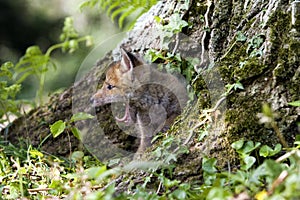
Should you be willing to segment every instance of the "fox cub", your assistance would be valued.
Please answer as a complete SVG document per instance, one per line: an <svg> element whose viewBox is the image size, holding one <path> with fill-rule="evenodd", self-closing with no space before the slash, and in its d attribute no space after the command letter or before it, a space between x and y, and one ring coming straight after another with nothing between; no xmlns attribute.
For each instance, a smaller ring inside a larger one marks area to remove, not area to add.
<svg viewBox="0 0 300 200"><path fill-rule="evenodd" d="M141 153L150 145L151 137L160 131L166 131L172 123L175 118L180 114L187 101L187 94L185 82L178 77L174 75L157 70L154 66L147 64L137 56L121 48L121 60L110 65L106 73L106 78L101 89L100 89L92 96L91 101L92 105L95 107L110 103L123 103L123 109L119 110L115 117L116 121L126 126L133 125L136 136L140 138L140 144L137 152Z"/></svg>

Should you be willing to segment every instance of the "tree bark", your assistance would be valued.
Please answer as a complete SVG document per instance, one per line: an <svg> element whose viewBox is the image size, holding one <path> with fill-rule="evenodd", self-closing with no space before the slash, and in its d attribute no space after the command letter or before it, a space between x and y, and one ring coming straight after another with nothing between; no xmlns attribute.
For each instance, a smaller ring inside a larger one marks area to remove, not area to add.
<svg viewBox="0 0 300 200"><path fill-rule="evenodd" d="M147 13L138 20L135 27L120 44L124 49L142 54L148 49L160 49L160 43L159 39L151 37L155 23L154 16L158 16L167 21L172 14L179 12L181 18L189 22L192 26L183 30L184 35L195 42L183 47L187 50L192 50L195 43L202 49L194 54L206 62L213 63L205 78L205 85L198 79L192 86L199 97L195 106L185 113L181 117L171 129L169 133L184 139L184 143L189 149L189 154L182 154L178 160L175 175L186 180L198 178L201 168L201 162L204 155L217 158L219 167L224 168L229 164L233 166L238 165L238 158L231 146L232 143L240 139L249 140L272 146L280 142L276 131L280 132L289 146L292 147L296 135L299 134L300 109L287 104L300 99L300 68L299 57L300 53L299 2L292 3L286 0L256 1L245 0L241 1L216 0L212 1L194 0L186 11L184 7L184 2L168 0L162 0ZM119 55L110 52L84 77L63 93L52 97L47 104L34 110L17 120L9 127L8 140L17 144L21 138L34 146L38 146L49 133L49 125L60 119L70 119L72 114L80 111L89 112L89 99L103 80L103 72L110 62ZM96 112L97 119L76 124L83 130L88 142L84 143L91 152L96 154L100 152L106 155L105 160L114 155L105 154L105 149L97 149L97 144L91 143L98 141L97 137L105 137L118 147L128 152L136 150L138 143L135 138L124 133L117 125L112 117L110 105L99 108ZM71 150L79 149L80 143L71 133L63 134L56 138L49 137L41 146L43 150L56 155L68 155ZM225 101L217 102L223 97L209 94L211 98L206 102L207 87L208 81L226 84L233 84L239 81L245 88L229 92ZM265 102L271 106L274 116L275 127L260 123L259 113L262 113L262 106ZM199 141L199 136L204 126L201 122L208 116L212 118L212 127L205 138ZM205 106L213 107L220 102L220 106L211 112L204 114L203 110ZM103 125L101 130L94 127L84 130L84 126L98 123ZM202 71L208 70L200 64L197 69L202 67ZM293 8L296 12L292 13Z"/></svg>

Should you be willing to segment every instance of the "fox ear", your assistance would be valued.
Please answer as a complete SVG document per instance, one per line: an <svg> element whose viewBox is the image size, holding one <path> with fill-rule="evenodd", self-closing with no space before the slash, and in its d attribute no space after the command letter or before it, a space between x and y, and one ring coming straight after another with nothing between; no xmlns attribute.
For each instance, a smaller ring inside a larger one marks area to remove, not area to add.
<svg viewBox="0 0 300 200"><path fill-rule="evenodd" d="M135 55L131 53L126 51L125 49L121 48L121 64L122 72L124 72L124 73L131 70L135 67L141 64L142 63L139 58L135 56Z"/></svg>
<svg viewBox="0 0 300 200"><path fill-rule="evenodd" d="M133 68L133 63L129 56L129 51L128 53L125 49L121 48L121 69L123 73L124 71L124 73L128 71L131 71Z"/></svg>

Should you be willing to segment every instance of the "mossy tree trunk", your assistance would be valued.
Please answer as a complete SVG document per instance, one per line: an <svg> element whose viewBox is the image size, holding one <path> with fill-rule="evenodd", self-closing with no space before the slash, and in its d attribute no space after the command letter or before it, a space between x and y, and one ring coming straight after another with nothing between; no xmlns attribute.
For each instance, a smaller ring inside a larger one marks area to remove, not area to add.
<svg viewBox="0 0 300 200"><path fill-rule="evenodd" d="M300 120L300 108L289 106L288 102L300 100L300 65L299 61L300 49L300 20L299 3L283 0L259 1L237 1L219 0L209 1L193 0L188 10L184 10L183 3L170 0L160 1L160 2L138 21L136 26L119 45L130 51L143 52L150 48L157 48L153 40L149 38L151 24L156 23L153 19L155 15L165 20L175 12L179 12L181 17L192 25L190 28L184 29L183 33L202 47L208 54L209 61L214 63L213 67L220 75L224 84L233 84L239 81L245 88L233 91L227 96L226 103L222 102L224 109L221 117L211 116L215 119L223 119L215 124L217 128L212 130L203 140L199 141L197 135L202 128L199 124L203 118L201 97L188 116L183 118L175 125L171 131L175 136L195 132L187 143L190 151L179 159L175 173L185 179L190 179L199 175L203 154L217 158L219 166L224 167L229 163L233 165L237 163L237 157L230 145L231 143L240 139L249 140L272 146L280 142L273 127L259 123L258 113L262 113L262 105L267 102L272 108L275 118L275 125L291 147L299 130L297 124ZM83 78L61 94L53 96L47 104L32 111L26 115L16 120L9 129L8 140L14 143L18 142L20 138L37 147L49 133L49 125L60 119L65 120L70 119L73 113L79 111L88 111L84 107L88 102L95 88L103 79L103 66L107 66L113 59L112 53L108 53L106 57L97 63L95 67ZM110 106L103 106L97 112L98 120L104 124L104 132L121 147L125 149L132 149L134 137L123 135L111 116ZM80 142L70 134L63 134L57 138L50 137L42 143L42 149L53 154L67 155L71 150L78 149ZM195 86L195 92L201 95L202 86ZM75 103L73 98L82 100L76 103L76 109L71 105ZM185 131L180 131L175 127L184 127ZM73 92L79 88L82 93ZM211 108L217 102L211 102ZM292 10L296 11L292 15ZM77 94L81 98L76 98Z"/></svg>

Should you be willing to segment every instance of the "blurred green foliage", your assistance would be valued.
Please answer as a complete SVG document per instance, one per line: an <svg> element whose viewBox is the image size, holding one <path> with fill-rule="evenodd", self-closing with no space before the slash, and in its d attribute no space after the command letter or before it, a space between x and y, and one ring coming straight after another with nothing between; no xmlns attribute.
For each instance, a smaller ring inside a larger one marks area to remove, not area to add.
<svg viewBox="0 0 300 200"><path fill-rule="evenodd" d="M134 24L138 17L139 17L157 3L157 0L87 0L80 5L81 9L82 9L86 7L96 7L96 6L101 9L106 11L106 15L110 17L112 21L117 21L118 24L120 28L124 28L126 26L126 22L130 24L127 27L131 28ZM133 18L130 20L126 20L131 17Z"/></svg>

